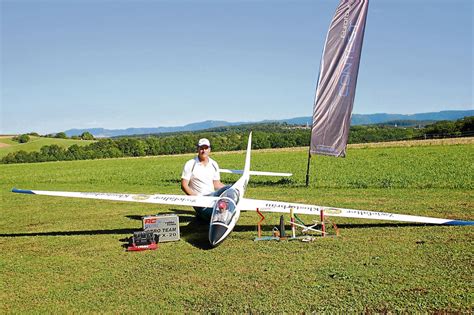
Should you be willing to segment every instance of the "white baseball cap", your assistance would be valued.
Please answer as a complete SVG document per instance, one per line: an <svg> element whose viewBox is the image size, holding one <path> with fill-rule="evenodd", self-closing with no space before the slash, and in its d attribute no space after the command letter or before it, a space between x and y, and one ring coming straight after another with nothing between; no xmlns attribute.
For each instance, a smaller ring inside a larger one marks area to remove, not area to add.
<svg viewBox="0 0 474 315"><path fill-rule="evenodd" d="M198 143L198 147L200 147L206 145L209 147L210 147L210 142L207 138L203 138L199 140Z"/></svg>

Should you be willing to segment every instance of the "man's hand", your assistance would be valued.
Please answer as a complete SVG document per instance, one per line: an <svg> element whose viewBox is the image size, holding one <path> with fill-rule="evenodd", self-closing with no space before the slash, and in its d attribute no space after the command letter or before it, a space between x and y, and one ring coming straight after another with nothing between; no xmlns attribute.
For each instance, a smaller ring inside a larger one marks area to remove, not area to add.
<svg viewBox="0 0 474 315"><path fill-rule="evenodd" d="M190 195L197 195L197 193L192 190L189 186L189 180L183 179L181 181L181 188L185 194Z"/></svg>
<svg viewBox="0 0 474 315"><path fill-rule="evenodd" d="M225 186L220 180L215 180L213 181L214 189L217 190Z"/></svg>

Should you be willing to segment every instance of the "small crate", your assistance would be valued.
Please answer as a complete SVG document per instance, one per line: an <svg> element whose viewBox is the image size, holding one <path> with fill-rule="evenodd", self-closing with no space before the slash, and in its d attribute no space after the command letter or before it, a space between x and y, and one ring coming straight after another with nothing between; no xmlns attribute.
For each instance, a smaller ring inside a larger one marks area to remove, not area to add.
<svg viewBox="0 0 474 315"><path fill-rule="evenodd" d="M143 217L143 231L153 231L154 233L159 235L159 242L178 241L180 240L179 219L178 215L174 214L164 214L160 215L152 215Z"/></svg>

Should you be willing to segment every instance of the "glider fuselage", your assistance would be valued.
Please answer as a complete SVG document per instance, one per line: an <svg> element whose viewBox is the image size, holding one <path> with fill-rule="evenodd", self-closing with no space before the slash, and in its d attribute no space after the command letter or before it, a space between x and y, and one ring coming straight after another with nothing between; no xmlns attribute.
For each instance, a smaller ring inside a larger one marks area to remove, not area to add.
<svg viewBox="0 0 474 315"><path fill-rule="evenodd" d="M209 227L209 243L214 247L222 243L234 228L240 216L240 209L239 204L244 195L249 178L248 174L244 173L242 177L228 189L223 192L219 197L213 208L212 214Z"/></svg>

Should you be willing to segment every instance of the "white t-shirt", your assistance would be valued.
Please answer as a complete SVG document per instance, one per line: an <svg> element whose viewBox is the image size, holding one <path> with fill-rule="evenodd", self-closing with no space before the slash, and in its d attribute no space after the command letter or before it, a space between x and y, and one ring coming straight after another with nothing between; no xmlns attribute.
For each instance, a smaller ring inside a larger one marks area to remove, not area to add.
<svg viewBox="0 0 474 315"><path fill-rule="evenodd" d="M187 161L183 169L181 178L184 179L189 180L189 187L199 195L206 195L215 192L213 180L220 180L219 166L218 166L217 162L209 158L209 162L205 165L199 161L198 156L193 159Z"/></svg>

